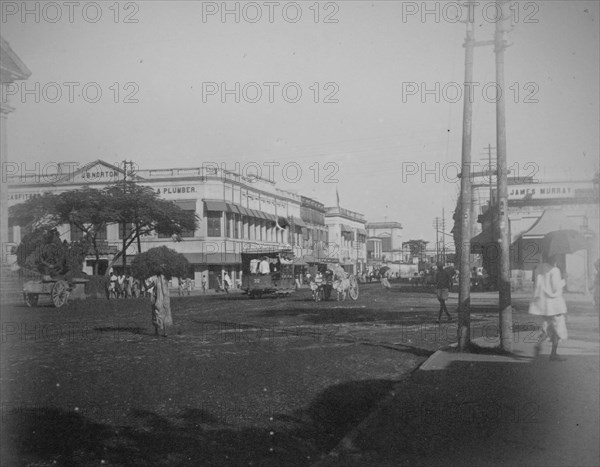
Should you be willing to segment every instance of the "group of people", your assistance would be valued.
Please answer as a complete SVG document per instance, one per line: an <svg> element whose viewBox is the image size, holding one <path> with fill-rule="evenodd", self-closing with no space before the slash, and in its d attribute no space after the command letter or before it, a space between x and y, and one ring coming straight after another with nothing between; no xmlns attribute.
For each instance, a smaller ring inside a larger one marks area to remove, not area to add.
<svg viewBox="0 0 600 467"><path fill-rule="evenodd" d="M113 271L110 272L107 294L108 299L115 298L135 298L139 297L144 293L142 289L141 282L137 279L133 278L129 273L121 273L118 275Z"/></svg>

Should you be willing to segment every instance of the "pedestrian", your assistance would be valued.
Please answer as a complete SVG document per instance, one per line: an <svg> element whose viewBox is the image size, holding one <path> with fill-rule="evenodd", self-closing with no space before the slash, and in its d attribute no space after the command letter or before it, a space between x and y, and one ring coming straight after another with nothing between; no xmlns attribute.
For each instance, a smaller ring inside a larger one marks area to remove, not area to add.
<svg viewBox="0 0 600 467"><path fill-rule="evenodd" d="M565 360L556 353L560 339L567 339L568 335L566 325L566 316L567 310L566 303L563 297L563 289L566 284L557 265L556 257L543 255L543 263L537 268L536 285L533 299L529 307L529 313L543 317L542 328L542 332L538 341L535 346L534 350L536 357L541 352L542 344L548 339L551 341L552 347L549 359L552 361L560 361Z"/></svg>
<svg viewBox="0 0 600 467"><path fill-rule="evenodd" d="M150 282L152 285L152 294L151 298L152 310L152 322L155 329L155 335L162 334L163 337L167 337L168 330L173 324L170 306L169 288L167 280L164 275L155 275L150 278Z"/></svg>
<svg viewBox="0 0 600 467"><path fill-rule="evenodd" d="M224 275L223 276L224 291L228 294L232 284L232 281L229 275L226 271L223 271Z"/></svg>
<svg viewBox="0 0 600 467"><path fill-rule="evenodd" d="M206 278L203 274L202 277L201 281L202 291L204 295L206 292L207 285Z"/></svg>
<svg viewBox="0 0 600 467"><path fill-rule="evenodd" d="M259 265L259 273L263 275L265 275L270 274L271 270L269 262L267 256L263 257Z"/></svg>
<svg viewBox="0 0 600 467"><path fill-rule="evenodd" d="M124 295L126 299L132 298L133 294L132 293L132 283L133 279L129 272L125 274L124 285Z"/></svg>
<svg viewBox="0 0 600 467"><path fill-rule="evenodd" d="M438 323L442 322L441 321L442 313L446 313L448 321L452 322L452 318L446 306L446 301L449 296L450 281L450 277L448 273L444 270L443 263L439 262L437 264L437 272L435 278L436 286L437 298L440 304L439 312L438 317Z"/></svg>
<svg viewBox="0 0 600 467"><path fill-rule="evenodd" d="M594 304L597 310L600 303L600 259L597 259L594 264L596 272L592 286L590 289L592 291L593 295Z"/></svg>

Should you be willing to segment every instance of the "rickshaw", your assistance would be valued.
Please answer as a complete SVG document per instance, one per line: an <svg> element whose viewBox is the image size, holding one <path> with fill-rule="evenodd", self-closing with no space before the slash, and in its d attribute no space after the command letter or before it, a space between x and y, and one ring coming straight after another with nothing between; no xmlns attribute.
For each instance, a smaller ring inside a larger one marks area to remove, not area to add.
<svg viewBox="0 0 600 467"><path fill-rule="evenodd" d="M296 290L296 282L294 276L294 257L292 249L267 249L252 249L241 253L242 263L242 290L251 298L260 298L264 295L288 295ZM261 273L261 262L268 262L269 268L269 272L264 271Z"/></svg>

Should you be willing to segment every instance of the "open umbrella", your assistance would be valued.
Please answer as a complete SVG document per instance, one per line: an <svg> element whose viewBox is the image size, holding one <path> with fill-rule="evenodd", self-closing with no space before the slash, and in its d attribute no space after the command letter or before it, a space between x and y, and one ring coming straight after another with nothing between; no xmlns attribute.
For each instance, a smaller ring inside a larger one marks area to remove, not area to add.
<svg viewBox="0 0 600 467"><path fill-rule="evenodd" d="M386 273L390 270L390 267L384 266L380 268L378 272L380 277L385 277Z"/></svg>
<svg viewBox="0 0 600 467"><path fill-rule="evenodd" d="M548 233L544 237L541 244L542 252L549 256L564 254L570 254L586 248L586 243L582 234L574 230L557 230Z"/></svg>

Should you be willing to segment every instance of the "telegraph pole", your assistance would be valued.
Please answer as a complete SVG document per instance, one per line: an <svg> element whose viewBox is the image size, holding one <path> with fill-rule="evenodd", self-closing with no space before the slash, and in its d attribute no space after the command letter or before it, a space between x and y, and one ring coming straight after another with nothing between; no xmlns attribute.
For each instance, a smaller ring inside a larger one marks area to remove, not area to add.
<svg viewBox="0 0 600 467"><path fill-rule="evenodd" d="M433 221L433 226L436 232L436 244L435 248L436 254L435 260L436 264L440 261L439 248L439 229L440 219L439 217L435 217Z"/></svg>
<svg viewBox="0 0 600 467"><path fill-rule="evenodd" d="M462 150L461 159L461 185L460 208L461 217L460 244L458 248L460 253L459 284L458 330L457 328L459 350L466 351L470 341L470 255L471 209L471 182L470 178L471 166L472 101L473 95L473 63L475 42L474 37L474 15L468 14L466 36L464 44L465 52L465 68L463 118Z"/></svg>
<svg viewBox="0 0 600 467"><path fill-rule="evenodd" d="M495 40L496 82L498 95L496 105L497 161L498 220L499 270L498 284L499 290L499 315L500 337L500 348L507 351L512 351L512 317L510 271L510 238L508 212L507 154L506 149L505 102L504 93L504 51L509 46L506 38L507 30L506 20L508 16L504 14L505 0L500 5L502 9L502 20L496 21Z"/></svg>
<svg viewBox="0 0 600 467"><path fill-rule="evenodd" d="M497 176L497 171L492 168L492 150L493 150L497 149L495 147L491 147L491 144L487 144L489 145L485 148L487 150L488 160L488 165L489 187L489 205L491 208L492 202L493 185L492 174L494 174L494 172Z"/></svg>
<svg viewBox="0 0 600 467"><path fill-rule="evenodd" d="M446 261L445 234L446 236L445 229L445 208L443 208L442 213L441 225L442 235L442 261L446 266Z"/></svg>

